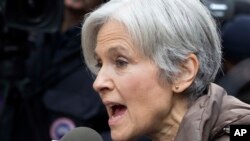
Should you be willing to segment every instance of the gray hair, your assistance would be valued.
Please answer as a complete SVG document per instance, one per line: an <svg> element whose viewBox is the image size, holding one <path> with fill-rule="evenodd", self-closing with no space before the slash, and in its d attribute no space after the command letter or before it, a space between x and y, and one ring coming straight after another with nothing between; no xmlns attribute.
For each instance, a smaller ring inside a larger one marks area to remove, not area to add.
<svg viewBox="0 0 250 141"><path fill-rule="evenodd" d="M198 0L111 0L87 16L82 28L82 45L86 64L93 73L97 73L95 67L96 61L94 57L94 50L96 46L96 40L98 32L102 25L111 20L115 20L123 24L127 29L134 42L142 53L153 60L159 68L161 76L166 82L173 83L176 75L181 71L180 65L184 63L190 53L194 53L197 57L200 63L199 69L196 77L194 81L191 85L185 92L193 100L202 95L204 90L208 87L209 83L213 81L221 64L221 47L220 40L214 20L210 13L202 3Z"/></svg>

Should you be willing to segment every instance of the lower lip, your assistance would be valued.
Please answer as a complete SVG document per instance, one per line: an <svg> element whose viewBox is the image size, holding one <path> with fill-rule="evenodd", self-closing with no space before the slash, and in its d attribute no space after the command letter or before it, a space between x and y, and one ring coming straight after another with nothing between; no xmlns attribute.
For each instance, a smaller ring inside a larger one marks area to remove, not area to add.
<svg viewBox="0 0 250 141"><path fill-rule="evenodd" d="M125 112L120 115L119 115L115 117L110 117L108 121L109 126L113 126L119 124L120 121L121 123L121 120L125 117L126 111Z"/></svg>

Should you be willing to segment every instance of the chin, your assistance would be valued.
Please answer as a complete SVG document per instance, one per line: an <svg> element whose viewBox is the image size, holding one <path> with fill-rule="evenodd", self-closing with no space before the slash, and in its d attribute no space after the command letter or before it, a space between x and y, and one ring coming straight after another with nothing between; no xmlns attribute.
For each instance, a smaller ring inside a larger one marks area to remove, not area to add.
<svg viewBox="0 0 250 141"><path fill-rule="evenodd" d="M113 141L126 141L129 139L123 134L122 136L122 133L113 133L111 130L111 136Z"/></svg>
<svg viewBox="0 0 250 141"><path fill-rule="evenodd" d="M113 141L132 141L136 139L133 135L131 135L117 131L115 132L111 131L111 136Z"/></svg>

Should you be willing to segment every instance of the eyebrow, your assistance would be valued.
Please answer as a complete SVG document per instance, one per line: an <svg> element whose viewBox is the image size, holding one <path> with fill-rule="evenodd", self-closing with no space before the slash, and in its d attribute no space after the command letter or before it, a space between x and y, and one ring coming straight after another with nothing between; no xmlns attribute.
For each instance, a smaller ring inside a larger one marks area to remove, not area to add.
<svg viewBox="0 0 250 141"><path fill-rule="evenodd" d="M127 54L130 52L125 48L121 46L115 46L110 48L109 47L108 52L109 54L113 54L119 52L120 51Z"/></svg>
<svg viewBox="0 0 250 141"><path fill-rule="evenodd" d="M112 55L117 53L120 52L124 53L128 55L129 53L129 51L125 48L122 46L112 46L114 47L110 47L107 52L108 52L109 55ZM98 54L95 50L94 53L94 58L98 58Z"/></svg>

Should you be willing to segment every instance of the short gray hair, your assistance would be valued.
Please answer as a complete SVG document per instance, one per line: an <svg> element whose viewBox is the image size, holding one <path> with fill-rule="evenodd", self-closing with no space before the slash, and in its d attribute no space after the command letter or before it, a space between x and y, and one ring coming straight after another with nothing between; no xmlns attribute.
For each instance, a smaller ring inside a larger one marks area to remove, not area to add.
<svg viewBox="0 0 250 141"><path fill-rule="evenodd" d="M197 57L200 63L198 73L194 81L191 85L185 92L193 100L203 95L203 91L208 87L209 83L213 82L221 63L221 46L220 39L215 22L209 11L207 9L199 0L112 0L88 15L84 22L82 29L82 45L86 64L93 73L97 73L95 67L96 61L94 57L94 50L96 46L96 40L98 32L102 25L111 20L115 20L121 23L126 27L134 42L142 53L153 60L158 66L162 76L168 83L173 83L175 79L175 74L181 71L180 65L184 63L187 57L190 53L194 53Z"/></svg>

